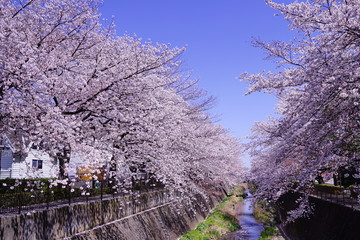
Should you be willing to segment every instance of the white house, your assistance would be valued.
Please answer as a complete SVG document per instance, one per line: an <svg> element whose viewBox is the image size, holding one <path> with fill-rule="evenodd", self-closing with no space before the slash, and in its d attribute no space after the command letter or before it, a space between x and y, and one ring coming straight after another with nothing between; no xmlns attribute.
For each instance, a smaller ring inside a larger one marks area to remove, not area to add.
<svg viewBox="0 0 360 240"><path fill-rule="evenodd" d="M4 135L0 135L0 179L11 178L54 178L58 176L58 171L59 167L57 161L53 158L47 153L38 149L38 148L29 143L26 151L17 151L16 149L8 137Z"/></svg>

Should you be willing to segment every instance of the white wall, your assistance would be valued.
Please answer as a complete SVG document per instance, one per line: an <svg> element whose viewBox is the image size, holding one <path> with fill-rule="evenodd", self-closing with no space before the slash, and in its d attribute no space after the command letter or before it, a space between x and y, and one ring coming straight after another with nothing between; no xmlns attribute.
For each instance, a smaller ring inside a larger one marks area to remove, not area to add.
<svg viewBox="0 0 360 240"><path fill-rule="evenodd" d="M59 168L57 162L45 152L33 149L31 149L26 157L22 157L17 159L13 162L12 173L11 177L14 178L55 178L58 176L58 172ZM39 160L43 160L43 164L42 169L33 169L32 164L33 159Z"/></svg>

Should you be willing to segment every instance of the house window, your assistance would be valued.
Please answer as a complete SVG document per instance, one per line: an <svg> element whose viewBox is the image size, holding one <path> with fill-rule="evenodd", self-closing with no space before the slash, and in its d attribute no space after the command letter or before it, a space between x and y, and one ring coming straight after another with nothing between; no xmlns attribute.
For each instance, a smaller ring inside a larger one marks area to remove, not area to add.
<svg viewBox="0 0 360 240"><path fill-rule="evenodd" d="M43 165L43 160L41 160L33 159L32 162L32 167L35 169L42 169Z"/></svg>

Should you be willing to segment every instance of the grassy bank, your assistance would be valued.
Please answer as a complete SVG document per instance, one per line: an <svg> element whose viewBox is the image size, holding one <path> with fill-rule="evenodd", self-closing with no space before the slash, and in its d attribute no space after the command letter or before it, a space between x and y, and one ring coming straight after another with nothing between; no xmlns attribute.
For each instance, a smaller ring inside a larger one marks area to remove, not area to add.
<svg viewBox="0 0 360 240"><path fill-rule="evenodd" d="M188 232L181 237L180 240L204 240L221 239L222 235L235 231L241 227L238 224L236 210L236 205L243 199L244 195L245 187L241 185L235 188L230 192L230 196L226 197L222 202L218 204L205 221L199 223L196 229Z"/></svg>
<svg viewBox="0 0 360 240"><path fill-rule="evenodd" d="M274 209L269 206L264 202L259 202L255 204L254 209L254 215L257 220L264 225L264 229L261 234L261 238L258 239L260 240L284 240L284 239L281 235L279 230L276 226L275 216L275 212Z"/></svg>

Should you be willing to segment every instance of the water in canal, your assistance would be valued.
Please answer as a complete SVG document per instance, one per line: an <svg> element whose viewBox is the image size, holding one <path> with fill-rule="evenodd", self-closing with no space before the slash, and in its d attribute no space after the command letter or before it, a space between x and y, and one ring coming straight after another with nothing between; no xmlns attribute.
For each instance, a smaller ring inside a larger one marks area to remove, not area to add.
<svg viewBox="0 0 360 240"><path fill-rule="evenodd" d="M256 221L254 215L253 216L253 211L252 202L251 204L252 195L248 192L247 191L247 196L240 204L237 209L239 225L241 226L241 229L228 235L223 239L226 240L257 240L261 235L262 230L263 232L263 226Z"/></svg>

